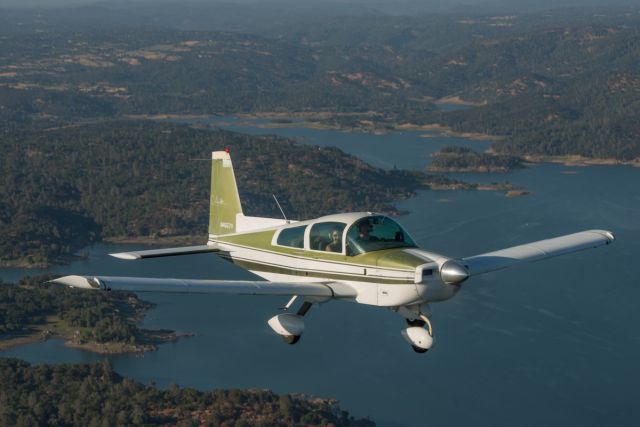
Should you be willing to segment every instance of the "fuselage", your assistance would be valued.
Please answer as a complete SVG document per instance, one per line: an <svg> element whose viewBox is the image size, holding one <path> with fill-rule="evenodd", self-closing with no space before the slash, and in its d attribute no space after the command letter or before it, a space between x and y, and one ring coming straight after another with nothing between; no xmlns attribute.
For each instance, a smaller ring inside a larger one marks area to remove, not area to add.
<svg viewBox="0 0 640 427"><path fill-rule="evenodd" d="M454 295L460 287L443 284L438 274L438 256L419 249L404 229L391 218L373 213L350 213L331 215L307 221L287 223L283 225L219 236L210 236L209 244L218 247L220 256L257 275L271 281L303 283L308 282L338 282L347 284L357 290L356 302L372 305L394 307L446 300Z"/></svg>

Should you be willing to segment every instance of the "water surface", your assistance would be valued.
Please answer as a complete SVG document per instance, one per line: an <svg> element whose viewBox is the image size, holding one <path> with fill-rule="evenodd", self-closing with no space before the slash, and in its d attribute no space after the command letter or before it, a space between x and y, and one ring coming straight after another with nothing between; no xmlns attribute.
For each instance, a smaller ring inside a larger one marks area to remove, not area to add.
<svg viewBox="0 0 640 427"><path fill-rule="evenodd" d="M314 307L307 317L305 336L297 346L284 345L265 323L287 299L275 297L164 295L145 294L141 296L158 304L143 321L142 327L175 329L181 332L195 332L197 336L161 346L159 351L139 356L128 355L111 357L116 370L126 376L164 386L172 383L204 389L215 387L271 388L277 392L299 392L339 398L343 407L357 416L370 416L381 425L423 426L482 425L498 426L635 425L640 418L637 362L640 358L639 309L640 293L634 268L640 248L640 193L636 186L640 170L629 167L570 168L559 165L540 165L502 176L481 176L481 180L507 179L532 191L530 196L509 199L496 192L423 191L398 207L411 213L399 219L422 247L454 256L464 256L585 229L600 228L613 230L618 238L614 245L481 276L470 280L453 300L432 306L437 346L424 356L413 353L400 335L404 320L385 309L335 302ZM270 129L268 133L301 138L306 143L335 145L378 166L421 169L430 152L452 141L446 138L421 139L417 133L373 135L295 128ZM209 254L131 262L109 258L106 252L126 250L133 247L100 245L90 249L88 259L52 270L57 273L130 275L243 279L251 276ZM102 356L65 348L60 340L14 348L2 354L35 362L83 362L99 360ZM4 270L0 277L12 280L30 271ZM228 127L251 133L265 133L264 129L248 126ZM455 140L470 145L487 143Z"/></svg>

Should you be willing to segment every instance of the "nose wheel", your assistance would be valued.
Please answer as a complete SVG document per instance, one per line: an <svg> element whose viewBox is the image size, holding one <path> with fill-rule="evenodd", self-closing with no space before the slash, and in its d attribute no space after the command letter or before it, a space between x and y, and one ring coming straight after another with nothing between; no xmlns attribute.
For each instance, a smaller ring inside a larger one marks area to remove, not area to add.
<svg viewBox="0 0 640 427"><path fill-rule="evenodd" d="M416 353L426 353L433 345L433 328L430 319L421 312L416 318L407 318L406 321L409 327L400 332Z"/></svg>

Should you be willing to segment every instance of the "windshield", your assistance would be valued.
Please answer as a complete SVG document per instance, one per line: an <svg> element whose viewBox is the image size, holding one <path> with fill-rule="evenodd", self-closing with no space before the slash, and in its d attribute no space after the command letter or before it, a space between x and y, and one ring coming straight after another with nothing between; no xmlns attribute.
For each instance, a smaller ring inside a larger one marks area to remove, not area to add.
<svg viewBox="0 0 640 427"><path fill-rule="evenodd" d="M347 234L347 255L356 255L367 252L385 249L408 247L415 247L416 245L408 234L404 231L400 225L390 218L383 216L373 216L361 219L351 226Z"/></svg>

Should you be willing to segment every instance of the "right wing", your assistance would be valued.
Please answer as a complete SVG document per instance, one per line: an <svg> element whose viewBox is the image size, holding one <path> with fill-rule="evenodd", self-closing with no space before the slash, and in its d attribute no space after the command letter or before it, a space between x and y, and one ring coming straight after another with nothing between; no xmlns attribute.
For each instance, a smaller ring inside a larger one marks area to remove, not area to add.
<svg viewBox="0 0 640 427"><path fill-rule="evenodd" d="M253 281L179 279L167 278L140 278L136 277L84 276L70 275L51 280L50 282L77 288L99 290L120 290L136 292L183 293L195 293L199 294L210 293L242 294L247 295L272 295L289 296L294 295L314 297L343 298L354 298L358 295L354 288L342 283L334 282L293 283L285 282Z"/></svg>

